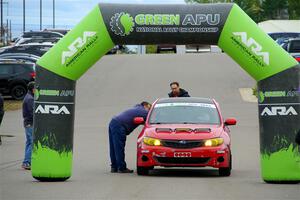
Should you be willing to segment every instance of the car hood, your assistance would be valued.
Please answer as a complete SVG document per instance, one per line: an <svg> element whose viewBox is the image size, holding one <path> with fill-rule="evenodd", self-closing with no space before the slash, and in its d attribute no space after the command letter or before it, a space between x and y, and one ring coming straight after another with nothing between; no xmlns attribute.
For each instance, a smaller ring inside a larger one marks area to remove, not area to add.
<svg viewBox="0 0 300 200"><path fill-rule="evenodd" d="M145 136L159 139L176 140L197 140L208 139L218 137L222 134L223 129L222 126L216 125L200 125L180 124L176 125L172 124L173 125L152 125L148 127L145 128Z"/></svg>

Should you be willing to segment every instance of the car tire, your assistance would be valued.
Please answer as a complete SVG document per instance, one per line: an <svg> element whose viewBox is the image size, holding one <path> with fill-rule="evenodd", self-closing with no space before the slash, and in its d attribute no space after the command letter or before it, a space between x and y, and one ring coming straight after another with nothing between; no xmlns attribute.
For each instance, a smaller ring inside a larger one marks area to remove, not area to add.
<svg viewBox="0 0 300 200"><path fill-rule="evenodd" d="M22 85L16 85L12 87L11 91L11 95L14 99L18 100L22 100L25 96L27 92L27 90L26 86Z"/></svg>
<svg viewBox="0 0 300 200"><path fill-rule="evenodd" d="M148 175L149 173L150 168L146 167L137 167L137 174L140 175Z"/></svg>
<svg viewBox="0 0 300 200"><path fill-rule="evenodd" d="M219 168L219 176L224 176L222 177L230 176L231 175L232 163L232 155L230 155L229 167L223 167Z"/></svg>

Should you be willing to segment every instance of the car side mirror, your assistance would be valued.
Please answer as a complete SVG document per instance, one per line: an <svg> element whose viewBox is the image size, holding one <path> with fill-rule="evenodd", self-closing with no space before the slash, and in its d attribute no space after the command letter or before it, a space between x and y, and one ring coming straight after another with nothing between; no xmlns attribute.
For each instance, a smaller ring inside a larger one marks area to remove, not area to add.
<svg viewBox="0 0 300 200"><path fill-rule="evenodd" d="M233 118L229 118L227 119L226 119L224 124L227 126L229 126L236 125L237 121L237 120Z"/></svg>
<svg viewBox="0 0 300 200"><path fill-rule="evenodd" d="M141 125L139 124L144 124L145 122L143 117L135 117L134 120L134 124Z"/></svg>

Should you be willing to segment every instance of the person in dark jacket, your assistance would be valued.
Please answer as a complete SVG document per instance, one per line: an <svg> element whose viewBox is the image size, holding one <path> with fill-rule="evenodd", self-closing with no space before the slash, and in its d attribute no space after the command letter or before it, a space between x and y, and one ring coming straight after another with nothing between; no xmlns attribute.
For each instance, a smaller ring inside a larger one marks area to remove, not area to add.
<svg viewBox="0 0 300 200"><path fill-rule="evenodd" d="M2 122L2 121L4 114L4 100L2 95L0 92L0 127Z"/></svg>
<svg viewBox="0 0 300 200"><path fill-rule="evenodd" d="M1 93L0 94L0 128L1 126L2 121L4 114L4 100ZM0 136L0 146L2 144L1 135Z"/></svg>
<svg viewBox="0 0 300 200"><path fill-rule="evenodd" d="M296 136L295 140L298 145L300 145L300 130L299 130Z"/></svg>
<svg viewBox="0 0 300 200"><path fill-rule="evenodd" d="M171 90L172 91L168 94L170 98L174 97L190 97L190 96L187 91L181 88L180 87L178 82L173 82L170 84Z"/></svg>
<svg viewBox="0 0 300 200"><path fill-rule="evenodd" d="M123 112L118 115L113 117L109 124L109 146L110 150L111 168L111 172L114 173L118 172L119 173L133 173L133 170L128 169L125 160L125 152L126 138L138 125L134 123L134 117L143 117L145 121L152 104L147 102L143 102Z"/></svg>
<svg viewBox="0 0 300 200"><path fill-rule="evenodd" d="M23 123L25 130L26 141L25 148L25 153L24 160L22 164L22 168L29 170L31 169L31 160L32 144L33 138L32 140L33 126L33 122L34 102L34 91L35 91L34 87L35 83L34 82L30 82L27 87L28 91L24 99L23 100L23 105L22 109L23 113Z"/></svg>

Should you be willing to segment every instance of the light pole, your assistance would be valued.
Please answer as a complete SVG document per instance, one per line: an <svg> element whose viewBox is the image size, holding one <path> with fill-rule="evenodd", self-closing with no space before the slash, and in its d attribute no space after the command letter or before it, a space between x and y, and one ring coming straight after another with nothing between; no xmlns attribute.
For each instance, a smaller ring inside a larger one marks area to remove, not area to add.
<svg viewBox="0 0 300 200"><path fill-rule="evenodd" d="M53 0L53 29L55 29L55 0Z"/></svg>
<svg viewBox="0 0 300 200"><path fill-rule="evenodd" d="M40 30L42 30L42 0L40 0Z"/></svg>
<svg viewBox="0 0 300 200"><path fill-rule="evenodd" d="M3 0L0 0L0 13L1 11L0 18L1 16L0 23L1 23L0 26L1 26L0 29L0 41L3 42L4 40L4 34L5 36L4 30L3 19L4 21L3 14L3 5L6 4L7 4L7 12L8 10L8 2L3 2Z"/></svg>
<svg viewBox="0 0 300 200"><path fill-rule="evenodd" d="M1 39L0 37L2 43L3 39L3 0L1 0L0 4L1 2L1 28L0 33L1 31L1 37L0 35Z"/></svg>
<svg viewBox="0 0 300 200"><path fill-rule="evenodd" d="M23 0L23 32L25 32L25 0Z"/></svg>

